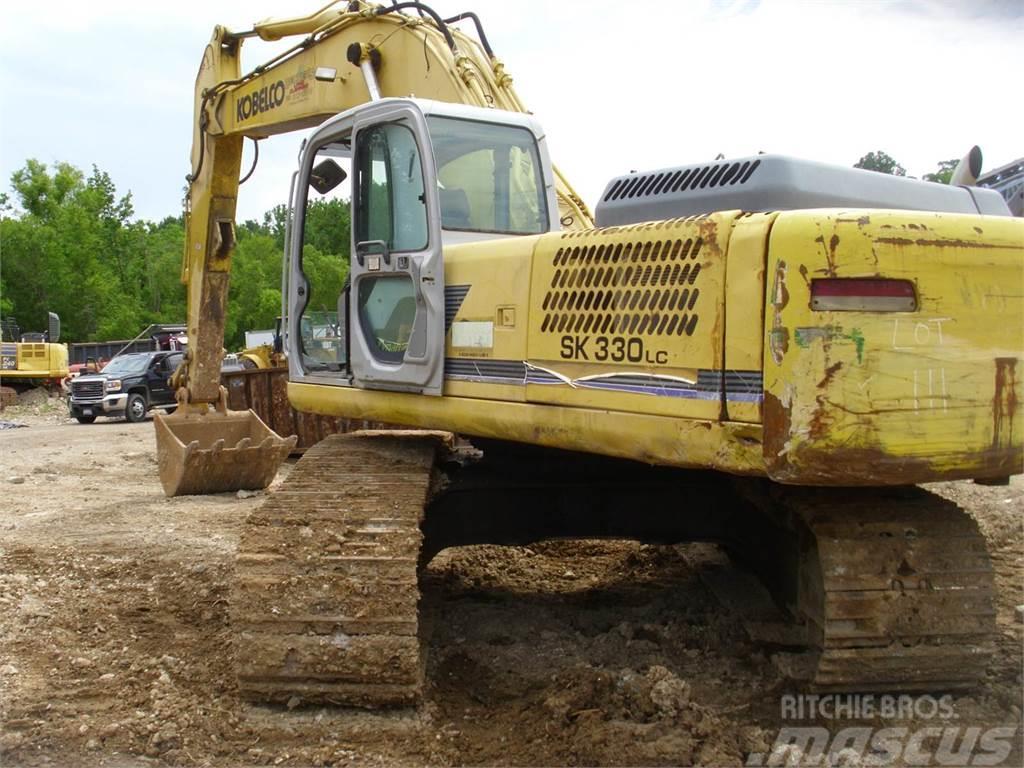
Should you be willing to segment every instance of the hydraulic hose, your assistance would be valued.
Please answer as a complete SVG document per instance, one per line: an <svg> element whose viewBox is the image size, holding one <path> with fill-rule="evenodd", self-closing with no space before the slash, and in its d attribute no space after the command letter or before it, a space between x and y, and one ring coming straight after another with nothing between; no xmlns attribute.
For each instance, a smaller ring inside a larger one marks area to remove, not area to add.
<svg viewBox="0 0 1024 768"><path fill-rule="evenodd" d="M439 30L443 35L451 51L455 53L457 49L455 41L445 22L438 13L431 8L419 2L410 1L398 2L391 6L382 6L375 11L376 15L384 15L402 10L408 8L416 9L422 13L426 13L435 23Z"/></svg>
<svg viewBox="0 0 1024 768"><path fill-rule="evenodd" d="M474 24L481 44L489 58L494 59L494 54L484 31L482 23L478 16L472 12L465 12L443 20L447 24L451 24L466 19L470 19Z"/></svg>

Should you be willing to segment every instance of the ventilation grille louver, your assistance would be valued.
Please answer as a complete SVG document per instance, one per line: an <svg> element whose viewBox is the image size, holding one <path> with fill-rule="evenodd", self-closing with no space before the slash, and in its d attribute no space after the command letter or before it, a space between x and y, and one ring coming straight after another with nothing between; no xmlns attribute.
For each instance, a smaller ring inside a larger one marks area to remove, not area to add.
<svg viewBox="0 0 1024 768"><path fill-rule="evenodd" d="M471 287L470 285L445 285L445 328L446 332L450 329Z"/></svg>
<svg viewBox="0 0 1024 768"><path fill-rule="evenodd" d="M690 190L741 185L748 181L760 165L760 160L746 160L742 161L715 163L702 166L634 175L617 180L609 188L602 199L603 202L625 199L666 195Z"/></svg>
<svg viewBox="0 0 1024 768"><path fill-rule="evenodd" d="M698 324L699 275L703 266L697 260L704 240L697 238L618 243L559 248L553 258L553 275L542 304L541 333L655 336L692 336Z"/></svg>

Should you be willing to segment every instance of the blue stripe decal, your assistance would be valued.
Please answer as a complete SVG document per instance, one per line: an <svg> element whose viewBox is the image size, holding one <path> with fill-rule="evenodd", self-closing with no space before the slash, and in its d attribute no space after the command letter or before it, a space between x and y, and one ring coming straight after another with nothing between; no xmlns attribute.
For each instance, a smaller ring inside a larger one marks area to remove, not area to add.
<svg viewBox="0 0 1024 768"><path fill-rule="evenodd" d="M720 399L720 393L716 391L703 391L692 389L673 389L656 386L628 385L616 384L612 382L579 382L576 386L584 388L668 397L714 401ZM736 393L728 392L726 398L731 401L760 402L763 396L759 394L747 393Z"/></svg>
<svg viewBox="0 0 1024 768"><path fill-rule="evenodd" d="M692 384L680 379L633 373L614 374L599 378L588 378L573 380L571 386L584 389L708 401L721 400L722 375L720 371L699 370L697 382ZM570 386L569 382L548 370L518 361L462 358L447 358L445 368L445 379L497 384ZM763 401L762 374L758 371L727 371L725 377L725 400L732 402L758 403Z"/></svg>

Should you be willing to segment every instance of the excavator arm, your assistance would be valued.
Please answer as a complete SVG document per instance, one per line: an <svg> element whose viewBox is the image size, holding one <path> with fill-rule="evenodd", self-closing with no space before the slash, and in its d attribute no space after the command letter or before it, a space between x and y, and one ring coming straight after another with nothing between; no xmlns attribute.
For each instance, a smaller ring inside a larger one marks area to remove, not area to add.
<svg viewBox="0 0 1024 768"><path fill-rule="evenodd" d="M178 413L156 419L161 480L168 495L266 487L295 441L282 441L253 414L228 412L220 375L232 253L235 245L235 216L244 138L257 141L273 135L312 127L345 110L387 96L412 96L525 113L502 62L493 54L478 18L470 12L446 20L421 2L400 2L390 5L334 2L307 16L260 22L247 32L232 32L219 25L204 52L196 82L192 153L185 214L186 228L181 280L187 287L189 352L171 381L178 391ZM590 211L555 168L560 221L565 229L579 229L594 225ZM296 36L296 44L243 76L240 56L243 43L254 36L270 42ZM451 26L459 21L473 21L479 40Z"/></svg>

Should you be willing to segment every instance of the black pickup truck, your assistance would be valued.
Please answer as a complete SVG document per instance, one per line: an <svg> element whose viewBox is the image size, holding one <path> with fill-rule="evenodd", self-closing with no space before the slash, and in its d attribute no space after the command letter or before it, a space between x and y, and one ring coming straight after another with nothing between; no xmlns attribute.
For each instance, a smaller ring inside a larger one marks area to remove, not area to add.
<svg viewBox="0 0 1024 768"><path fill-rule="evenodd" d="M79 376L72 381L70 387L69 409L72 416L82 423L93 423L98 416L124 417L130 422L142 422L150 408L160 407L172 412L175 405L174 393L168 380L183 358L183 352L161 351L121 355L113 359L98 373Z"/></svg>

